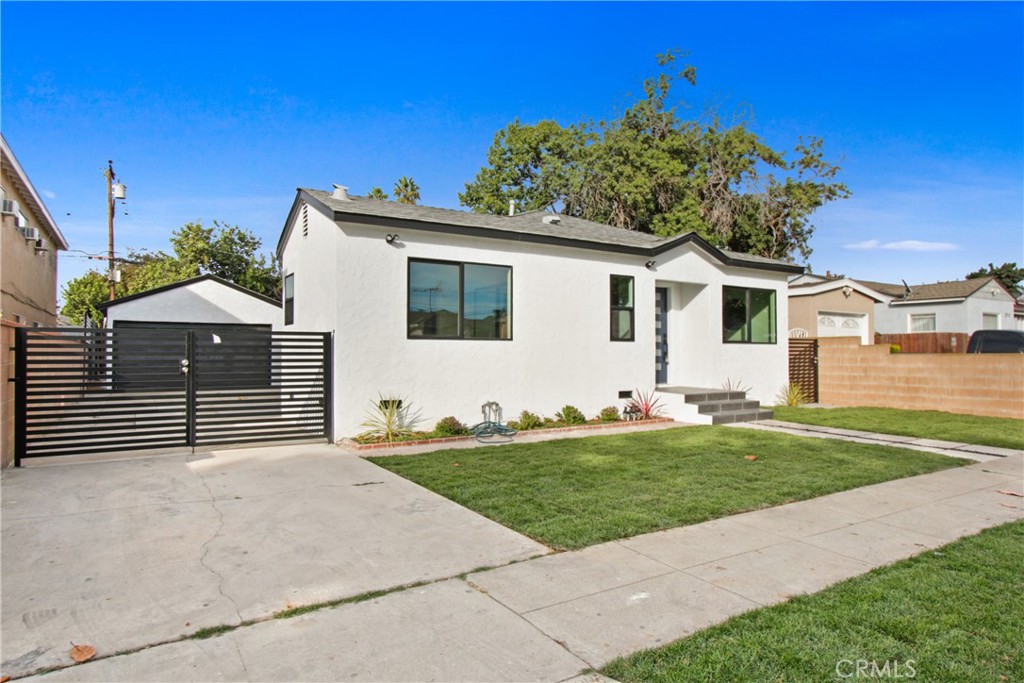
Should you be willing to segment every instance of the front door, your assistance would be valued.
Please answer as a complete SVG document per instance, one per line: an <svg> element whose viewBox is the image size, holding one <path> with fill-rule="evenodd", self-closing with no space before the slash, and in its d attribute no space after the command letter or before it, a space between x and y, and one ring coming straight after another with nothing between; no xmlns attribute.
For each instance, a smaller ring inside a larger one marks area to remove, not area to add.
<svg viewBox="0 0 1024 683"><path fill-rule="evenodd" d="M656 287L655 332L655 384L666 384L668 380L667 370L668 356L667 325L668 295L668 289L663 287Z"/></svg>

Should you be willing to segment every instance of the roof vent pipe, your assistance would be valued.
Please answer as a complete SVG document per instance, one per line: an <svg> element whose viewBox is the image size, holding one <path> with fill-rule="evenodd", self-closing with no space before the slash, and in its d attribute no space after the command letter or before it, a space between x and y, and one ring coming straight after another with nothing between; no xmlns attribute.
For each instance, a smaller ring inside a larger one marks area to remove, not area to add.
<svg viewBox="0 0 1024 683"><path fill-rule="evenodd" d="M561 217L557 215L550 214L546 215L542 218L543 223L551 225L559 225L561 221Z"/></svg>
<svg viewBox="0 0 1024 683"><path fill-rule="evenodd" d="M332 198L342 200L348 201L350 199L348 193L348 188L344 186L336 184L333 184L334 190L332 194Z"/></svg>
<svg viewBox="0 0 1024 683"><path fill-rule="evenodd" d="M508 215L510 216L514 216L515 214L515 202L514 198L509 200L509 204Z"/></svg>

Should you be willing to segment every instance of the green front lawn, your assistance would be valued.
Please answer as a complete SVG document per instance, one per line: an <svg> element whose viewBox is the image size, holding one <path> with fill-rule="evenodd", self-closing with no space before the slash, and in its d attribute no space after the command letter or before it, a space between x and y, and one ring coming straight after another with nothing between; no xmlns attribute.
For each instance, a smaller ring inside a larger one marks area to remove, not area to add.
<svg viewBox="0 0 1024 683"><path fill-rule="evenodd" d="M840 441L796 437L778 433L713 426L703 426L476 449L441 451L422 455L373 457L369 460L553 548L571 549L657 530L692 524L744 511L768 507L880 482L955 467L968 461L930 453Z"/></svg>
<svg viewBox="0 0 1024 683"><path fill-rule="evenodd" d="M623 682L729 681L733 682L881 680L1024 682L1024 522L1014 522L849 580L813 595L798 597L786 603L744 614L658 649L645 651L608 664L601 673ZM865 674L856 677L857 660L863 661ZM889 673L870 677L872 661L876 671Z"/></svg>
<svg viewBox="0 0 1024 683"><path fill-rule="evenodd" d="M883 408L815 408L778 406L772 408L778 420L831 427L983 445L1024 450L1024 420L955 414L936 411L924 411Z"/></svg>

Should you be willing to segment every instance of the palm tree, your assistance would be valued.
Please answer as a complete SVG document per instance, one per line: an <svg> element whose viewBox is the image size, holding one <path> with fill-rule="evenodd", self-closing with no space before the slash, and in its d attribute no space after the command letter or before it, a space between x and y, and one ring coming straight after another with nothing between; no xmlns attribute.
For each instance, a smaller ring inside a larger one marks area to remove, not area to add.
<svg viewBox="0 0 1024 683"><path fill-rule="evenodd" d="M367 198L376 200L385 201L389 199L389 195L382 190L382 188L374 186L367 194Z"/></svg>
<svg viewBox="0 0 1024 683"><path fill-rule="evenodd" d="M403 176L395 183L394 190L395 199L398 203L415 205L420 198L419 187L412 178Z"/></svg>

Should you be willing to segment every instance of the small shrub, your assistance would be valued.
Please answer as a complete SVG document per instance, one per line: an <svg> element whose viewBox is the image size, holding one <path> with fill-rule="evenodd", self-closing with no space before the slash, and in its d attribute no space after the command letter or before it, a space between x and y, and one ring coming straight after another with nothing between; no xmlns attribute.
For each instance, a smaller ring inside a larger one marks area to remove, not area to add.
<svg viewBox="0 0 1024 683"><path fill-rule="evenodd" d="M660 416L663 410L660 397L656 397L654 391L646 392L637 389L634 393L634 397L627 401L626 410L634 414L636 420L646 420L653 419Z"/></svg>
<svg viewBox="0 0 1024 683"><path fill-rule="evenodd" d="M902 352L902 347L898 344L891 344L890 347L890 353L893 354L897 354Z"/></svg>
<svg viewBox="0 0 1024 683"><path fill-rule="evenodd" d="M557 412L555 416L558 421L568 425L582 424L586 422L586 417L579 409L571 405L565 405L561 411Z"/></svg>
<svg viewBox="0 0 1024 683"><path fill-rule="evenodd" d="M509 426L515 429L522 430L527 430L538 429L544 425L544 420L538 415L523 409L517 421L509 421Z"/></svg>
<svg viewBox="0 0 1024 683"><path fill-rule="evenodd" d="M777 401L777 405L792 406L799 406L808 402L807 396L799 385L790 383L782 386L776 397Z"/></svg>
<svg viewBox="0 0 1024 683"><path fill-rule="evenodd" d="M442 437L461 436L469 434L469 430L466 425L453 416L447 416L438 421L433 431L436 436Z"/></svg>
<svg viewBox="0 0 1024 683"><path fill-rule="evenodd" d="M371 401L371 408L366 414L366 419L361 425L370 429L359 435L360 439L375 442L385 442L390 443L410 438L414 433L416 424L420 419L417 413L411 413L411 402L401 398L386 398L381 394L378 401Z"/></svg>
<svg viewBox="0 0 1024 683"><path fill-rule="evenodd" d="M620 417L618 408L614 406L608 406L601 410L598 417L601 422L612 422L619 421Z"/></svg>

